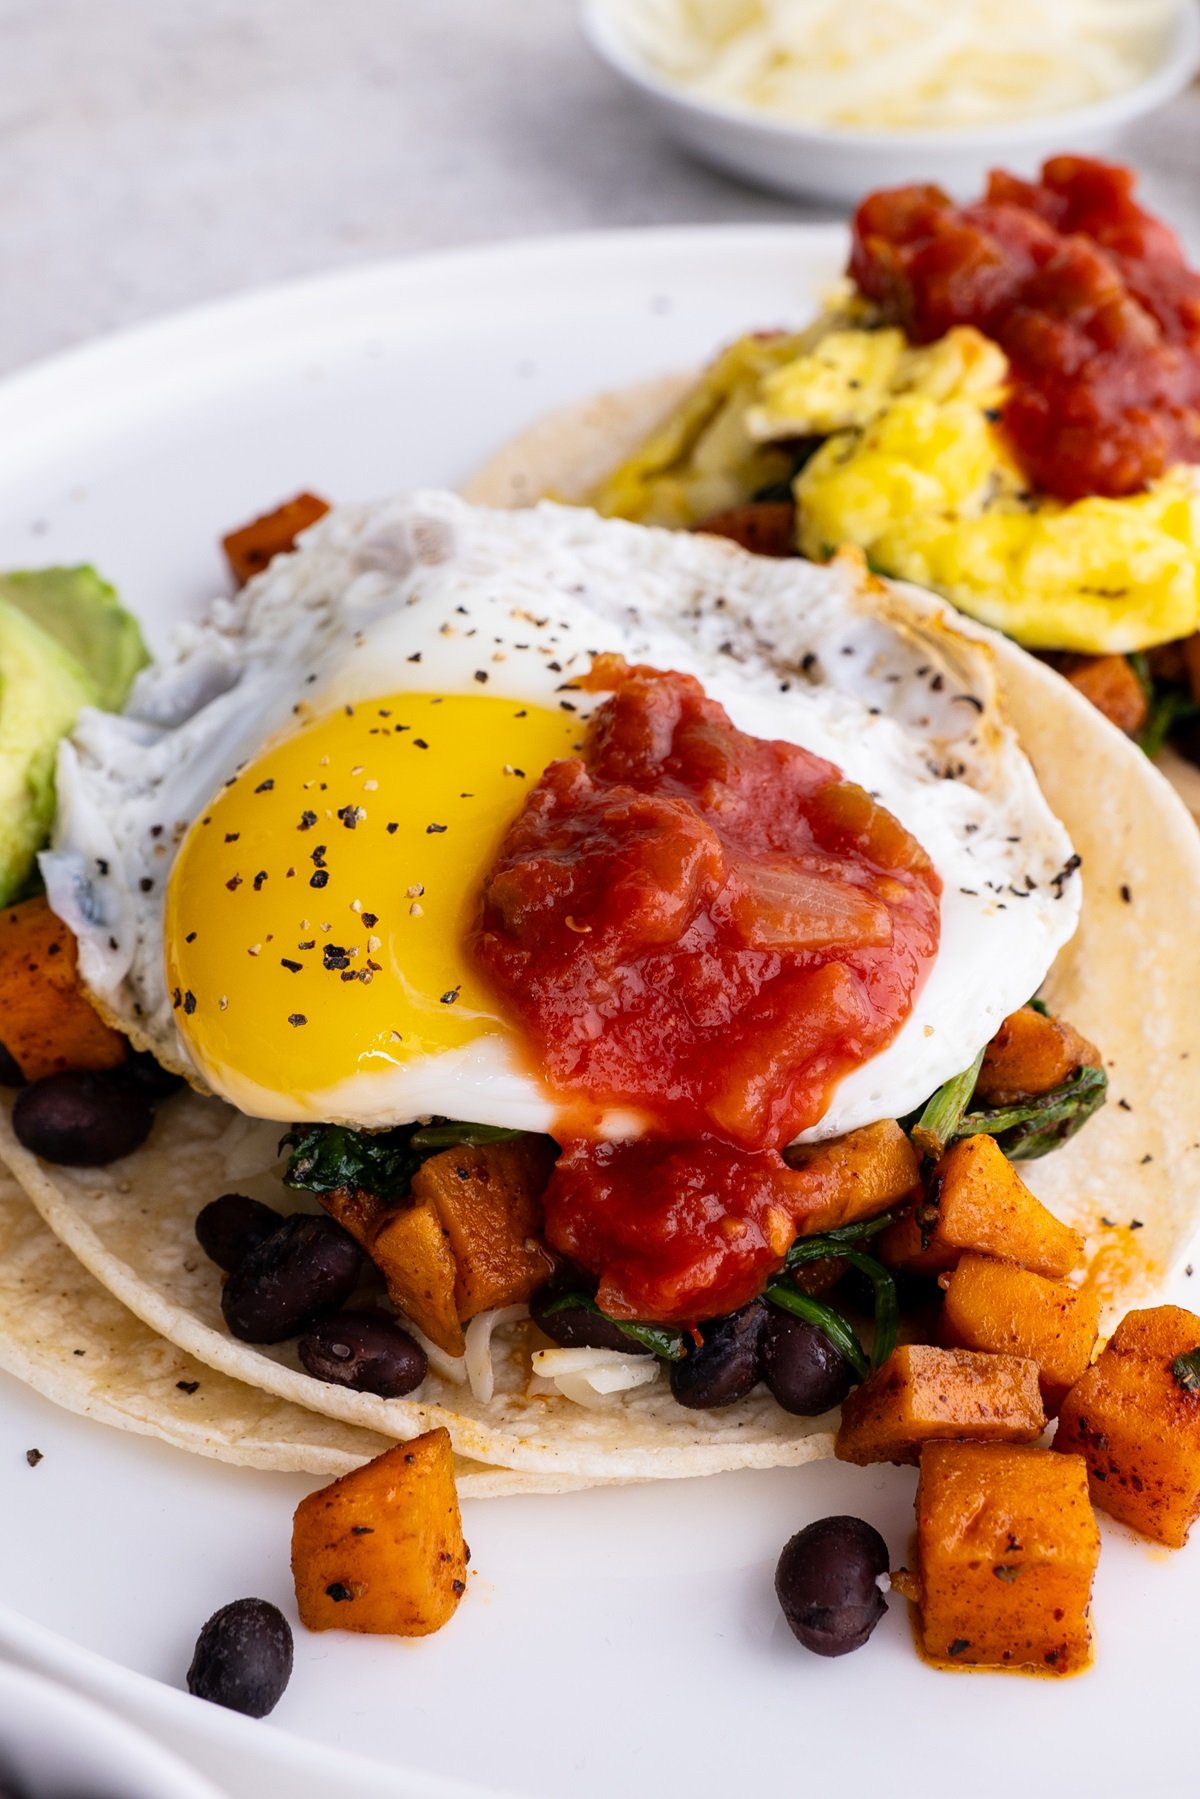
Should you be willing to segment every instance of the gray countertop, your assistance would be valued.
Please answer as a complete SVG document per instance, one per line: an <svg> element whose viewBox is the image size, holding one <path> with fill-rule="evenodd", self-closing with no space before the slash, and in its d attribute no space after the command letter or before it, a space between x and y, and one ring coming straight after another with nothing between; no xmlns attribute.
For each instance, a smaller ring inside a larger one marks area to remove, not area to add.
<svg viewBox="0 0 1200 1799"><path fill-rule="evenodd" d="M742 187L687 160L592 57L579 36L573 0L0 0L0 230L5 278L0 285L0 369L9 369L81 339L192 303L293 275L467 241L598 226L725 220L792 220L829 214ZM1120 150L1142 170L1145 197L1200 246L1200 89L1195 89L1128 135Z"/></svg>

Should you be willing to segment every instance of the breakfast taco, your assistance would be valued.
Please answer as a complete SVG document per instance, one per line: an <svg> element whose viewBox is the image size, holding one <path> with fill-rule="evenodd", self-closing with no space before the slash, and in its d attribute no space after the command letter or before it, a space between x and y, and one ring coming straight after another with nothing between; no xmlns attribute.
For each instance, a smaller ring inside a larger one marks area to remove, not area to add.
<svg viewBox="0 0 1200 1799"><path fill-rule="evenodd" d="M19 1087L0 1142L25 1195L122 1325L137 1363L169 1344L223 1394L234 1460L240 1393L272 1401L273 1433L354 1451L446 1427L458 1457L542 1487L797 1463L832 1453L835 1406L892 1359L898 1334L918 1342L960 1263L1013 1271L1042 1362L1026 1342L1019 1378L962 1323L944 1432L987 1403L991 1439L1028 1444L1092 1351L1101 1314L1160 1281L1195 1227L1200 1171L1192 1150L1200 847L1182 808L1142 755L1041 663L917 589L875 578L853 551L824 566L550 504L507 513L428 493L330 514L143 675L123 715L85 710L61 752L46 890L0 917L0 1027ZM562 434L533 478L563 488L574 450ZM847 1459L897 1458L875 1426L841 1444Z"/></svg>
<svg viewBox="0 0 1200 1799"><path fill-rule="evenodd" d="M1136 203L1128 170L1068 155L1048 162L1036 183L996 172L982 200L961 206L932 186L871 194L855 213L846 280L811 327L757 332L728 345L701 377L664 390L636 433L604 452L604 413L620 413L620 398L594 411L596 460L571 490L606 515L732 536L758 553L825 560L846 542L860 546L875 571L924 586L1040 655L1162 764L1195 812L1200 809L1200 284L1171 231ZM480 497L534 495L519 439L484 474Z"/></svg>

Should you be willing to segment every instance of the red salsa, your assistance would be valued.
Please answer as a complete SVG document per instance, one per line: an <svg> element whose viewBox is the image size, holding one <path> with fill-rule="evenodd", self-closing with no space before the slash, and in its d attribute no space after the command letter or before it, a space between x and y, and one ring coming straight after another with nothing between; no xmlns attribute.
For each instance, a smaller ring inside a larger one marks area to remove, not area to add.
<svg viewBox="0 0 1200 1799"><path fill-rule="evenodd" d="M591 719L582 756L551 765L531 792L488 874L473 950L563 1101L563 1155L547 1196L547 1241L602 1277L601 1304L616 1315L663 1319L711 1317L751 1296L783 1258L804 1209L800 1187L777 1151L823 1116L837 1082L892 1041L938 949L940 880L922 848L894 818L830 763L796 746L743 734L693 678L599 659L592 684L613 692ZM614 1108L637 1113L645 1140L618 1146L596 1141L601 1114Z"/></svg>
<svg viewBox="0 0 1200 1799"><path fill-rule="evenodd" d="M1174 233L1135 203L1130 170L1065 155L1047 162L1037 183L994 171L983 201L960 207L936 187L917 186L875 193L860 206L854 220L850 272L858 287L917 342L930 343L955 325L973 325L1003 348L1011 364L1011 389L1002 420L1018 460L1034 488L1069 501L1091 495L1119 496L1137 492L1175 463L1200 461L1200 275L1189 269Z"/></svg>
<svg viewBox="0 0 1200 1799"><path fill-rule="evenodd" d="M791 1169L777 1149L743 1150L710 1136L682 1143L649 1139L601 1144L587 1139L568 1140L557 1163L547 1201L548 1238L554 1248L601 1276L596 1302L611 1317L689 1323L735 1311L756 1296L779 1266L807 1216L827 1203L827 1194L800 1169Z"/></svg>

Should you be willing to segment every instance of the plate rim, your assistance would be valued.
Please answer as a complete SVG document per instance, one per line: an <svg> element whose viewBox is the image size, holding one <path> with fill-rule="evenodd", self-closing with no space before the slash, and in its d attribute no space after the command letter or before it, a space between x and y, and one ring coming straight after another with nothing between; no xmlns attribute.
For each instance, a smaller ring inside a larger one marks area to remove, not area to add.
<svg viewBox="0 0 1200 1799"><path fill-rule="evenodd" d="M0 1669L7 1667L64 1685L91 1704L112 1707L120 1724L149 1733L155 1748L170 1754L163 1739L181 1744L176 1753L196 1779L199 1791L215 1777L191 1762L184 1738L207 1738L224 1751L277 1772L327 1779L331 1791L353 1776L356 1799L519 1799L513 1789L484 1787L417 1768L405 1768L347 1748L336 1748L297 1734L282 1725L249 1718L195 1697L178 1687L108 1657L0 1601Z"/></svg>
<svg viewBox="0 0 1200 1799"><path fill-rule="evenodd" d="M12 1697L12 1688L19 1703L24 1698L64 1707L85 1724L90 1732L118 1751L138 1755L142 1777L152 1775L165 1786L169 1782L174 1799L222 1799L222 1795L206 1774L178 1756L161 1741L121 1713L103 1705L92 1691L83 1691L69 1681L56 1680L43 1667L9 1660L3 1649L3 1624L0 1620L0 1694Z"/></svg>

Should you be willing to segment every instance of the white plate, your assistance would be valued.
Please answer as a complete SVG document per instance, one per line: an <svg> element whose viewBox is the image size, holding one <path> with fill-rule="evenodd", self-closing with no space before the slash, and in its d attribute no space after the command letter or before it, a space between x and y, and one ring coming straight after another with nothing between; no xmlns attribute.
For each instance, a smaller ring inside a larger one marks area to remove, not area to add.
<svg viewBox="0 0 1200 1799"><path fill-rule="evenodd" d="M455 1782L530 1799L725 1799L742 1791L803 1788L851 1799L921 1792L925 1799L1196 1791L1194 1619L1200 1612L1198 1551L1168 1557L1108 1528L1097 1589L1098 1667L1069 1683L933 1674L917 1660L899 1601L861 1654L832 1664L806 1655L787 1635L772 1595L773 1562L790 1533L827 1512L855 1511L881 1528L900 1562L911 1530L912 1472L826 1466L632 1490L468 1505L473 1577L467 1602L442 1634L419 1643L297 1632L295 1678L271 1721L254 1726L145 1681L179 1687L199 1624L224 1601L255 1593L291 1609L288 1551L291 1507L312 1481L229 1470L68 1416L0 1381L0 1470L5 1544L0 1643L129 1709L222 1771L231 1792L453 1794ZM94 558L162 640L171 619L197 610L222 583L218 533L306 484L334 497L366 497L416 481L452 482L536 412L611 384L694 363L744 327L800 321L839 266L845 240L834 229L729 228L582 236L381 267L251 297L79 352L0 387L0 565ZM338 1758L352 1750L394 1770L373 1775Z"/></svg>

